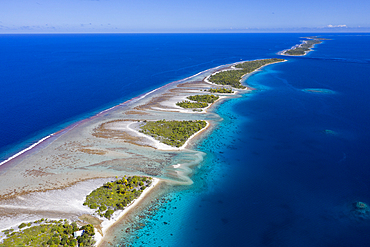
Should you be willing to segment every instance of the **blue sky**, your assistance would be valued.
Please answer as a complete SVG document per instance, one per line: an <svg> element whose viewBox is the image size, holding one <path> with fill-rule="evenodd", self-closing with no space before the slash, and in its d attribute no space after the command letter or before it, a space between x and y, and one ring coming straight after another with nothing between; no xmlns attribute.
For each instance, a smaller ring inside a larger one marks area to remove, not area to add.
<svg viewBox="0 0 370 247"><path fill-rule="evenodd" d="M212 0L188 0L184 1L176 0L61 0L0 0L0 33L59 32L233 32L256 31L333 30L355 30L370 26L370 1L360 0L312 0L308 1L290 0L283 1L263 0Z"/></svg>

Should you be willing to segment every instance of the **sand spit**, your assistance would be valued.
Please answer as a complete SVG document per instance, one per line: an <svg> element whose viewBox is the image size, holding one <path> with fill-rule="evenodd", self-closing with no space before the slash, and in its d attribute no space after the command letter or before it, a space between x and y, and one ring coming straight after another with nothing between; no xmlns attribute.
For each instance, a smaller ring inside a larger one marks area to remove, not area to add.
<svg viewBox="0 0 370 247"><path fill-rule="evenodd" d="M226 69L236 69L231 65L225 65L204 71L182 80L171 83L106 110L56 133L52 134L2 163L0 167L0 228L6 228L18 225L22 221L40 218L66 218L74 222L83 215L92 215L91 210L86 207L82 206L83 200L90 191L102 185L105 181L117 176L132 175L156 177L153 187L161 180L182 184L191 184L189 165L193 166L201 162L204 153L189 149L190 144L197 140L197 136L207 132L214 123L221 121L220 117L212 112L212 106L198 112L178 107L176 103L196 94L209 94L206 90L213 88L222 88L223 86L208 83L207 78L213 73ZM138 132L139 123L143 121L155 121L160 119L173 120L207 120L207 126L197 133L190 137L182 147L176 148L163 144L151 137ZM126 214L130 208L114 215L114 220L102 222L102 229L103 233L119 218ZM75 190L74 197L64 201L74 210L61 207L57 203L62 198L69 198L65 192L70 189ZM234 94L217 94L222 96L214 105L226 98L238 97L236 94L249 92L248 90L234 89ZM56 191L61 191L60 196L50 197ZM129 208L133 207L142 199L137 199ZM142 196L146 195L152 189L148 189ZM45 204L45 198L50 201ZM38 192L41 196L35 196Z"/></svg>

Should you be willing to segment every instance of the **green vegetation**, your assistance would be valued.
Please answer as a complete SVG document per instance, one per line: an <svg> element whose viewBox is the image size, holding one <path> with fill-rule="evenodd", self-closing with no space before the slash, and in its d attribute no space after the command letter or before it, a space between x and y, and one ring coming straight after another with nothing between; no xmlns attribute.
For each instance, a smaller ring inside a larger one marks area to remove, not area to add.
<svg viewBox="0 0 370 247"><path fill-rule="evenodd" d="M193 102L185 100L186 101L178 102L177 101L176 105L181 107L184 108L204 108L208 106L208 104L203 102Z"/></svg>
<svg viewBox="0 0 370 247"><path fill-rule="evenodd" d="M212 103L219 99L219 96L211 95L196 95L187 97L189 99L193 101L208 103Z"/></svg>
<svg viewBox="0 0 370 247"><path fill-rule="evenodd" d="M296 56L301 56L306 54L306 52L309 52L312 47L316 44L319 44L323 42L320 40L325 40L315 37L306 37L310 40L306 40L304 41L300 44L284 52L284 54L286 54Z"/></svg>
<svg viewBox="0 0 370 247"><path fill-rule="evenodd" d="M282 59L272 58L274 59L265 59L259 60L249 61L239 64L235 66L239 70L228 70L219 72L210 76L209 80L213 83L223 85L227 85L231 86L235 88L240 88L242 89L247 88L241 84L240 81L244 75L248 74L261 67L268 64L285 61Z"/></svg>
<svg viewBox="0 0 370 247"><path fill-rule="evenodd" d="M215 93L233 93L235 92L231 89L225 88L218 88L214 89L209 89L208 92Z"/></svg>
<svg viewBox="0 0 370 247"><path fill-rule="evenodd" d="M180 102L178 102L175 104L183 108L204 108L208 106L208 103L212 103L218 99L219 97L220 96L210 95L196 95L187 97L189 100L195 101L197 102L192 102L187 100Z"/></svg>
<svg viewBox="0 0 370 247"><path fill-rule="evenodd" d="M93 226L89 224L78 228L76 223L69 224L67 220L51 221L53 220L48 221L43 219L35 222L32 222L40 225L30 226L33 224L31 223L22 223L19 227L19 229L24 229L15 232L11 229L2 231L5 233L6 237L0 245L0 247L23 246L46 246L54 247L59 246L94 246L95 242L93 236L95 235ZM84 231L82 235L75 238L73 234L78 230L82 230Z"/></svg>
<svg viewBox="0 0 370 247"><path fill-rule="evenodd" d="M22 223L17 227L20 229L21 229L27 226L27 224L26 223Z"/></svg>
<svg viewBox="0 0 370 247"><path fill-rule="evenodd" d="M130 177L124 177L113 182L107 182L101 187L91 192L86 198L84 205L88 206L92 209L96 209L96 213L105 218L110 219L111 216L116 210L123 209L130 203L141 195L142 191L151 184L152 178L135 176Z"/></svg>
<svg viewBox="0 0 370 247"><path fill-rule="evenodd" d="M140 132L149 135L158 140L168 145L178 147L182 146L190 136L197 132L206 126L206 121L201 120L191 121L172 121L160 120L158 121L149 121L143 126L141 128Z"/></svg>

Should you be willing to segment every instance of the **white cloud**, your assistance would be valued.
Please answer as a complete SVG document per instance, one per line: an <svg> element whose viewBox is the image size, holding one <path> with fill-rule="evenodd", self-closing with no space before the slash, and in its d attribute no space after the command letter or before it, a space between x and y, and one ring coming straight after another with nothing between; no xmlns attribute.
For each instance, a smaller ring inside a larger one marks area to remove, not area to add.
<svg viewBox="0 0 370 247"><path fill-rule="evenodd" d="M347 25L333 25L329 24L328 26L327 24L327 27L332 28L340 27L341 28L347 27Z"/></svg>

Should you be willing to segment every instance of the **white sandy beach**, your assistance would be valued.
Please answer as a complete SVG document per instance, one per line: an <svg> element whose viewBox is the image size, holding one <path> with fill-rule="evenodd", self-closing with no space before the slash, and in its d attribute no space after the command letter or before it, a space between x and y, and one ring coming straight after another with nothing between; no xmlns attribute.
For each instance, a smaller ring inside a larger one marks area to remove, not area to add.
<svg viewBox="0 0 370 247"><path fill-rule="evenodd" d="M116 211L112 216L110 220L106 219L105 218L101 224L102 228L103 236L95 229L95 236L96 246L99 246L105 234L108 230L111 227L120 219L128 213L138 204L139 204L142 199L159 183L160 179L154 178L153 179L152 184L142 192L142 194L136 199L132 202L123 210Z"/></svg>
<svg viewBox="0 0 370 247"><path fill-rule="evenodd" d="M154 147L159 150L170 150L174 151L179 150L184 150L191 141L195 136L201 133L205 130L210 126L210 124L207 120L206 122L206 126L202 129L195 133L191 136L188 139L181 147L174 147L163 143L159 141L152 137L142 133L135 129L130 127L130 125L135 124L137 123L133 122L129 123L127 125L127 130L131 131L132 132L136 134L134 135L140 136L147 139L148 143L147 144Z"/></svg>

